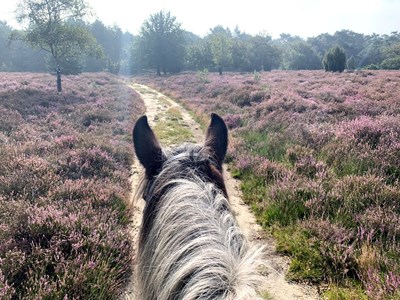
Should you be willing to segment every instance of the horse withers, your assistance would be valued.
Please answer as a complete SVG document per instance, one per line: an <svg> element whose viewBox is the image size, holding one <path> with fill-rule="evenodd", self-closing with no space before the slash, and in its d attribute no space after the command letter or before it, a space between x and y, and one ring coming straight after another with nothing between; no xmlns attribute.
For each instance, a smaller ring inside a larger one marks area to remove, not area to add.
<svg viewBox="0 0 400 300"><path fill-rule="evenodd" d="M222 118L216 114L211 114L211 121L206 134L204 145L185 144L168 150L163 150L148 123L146 116L142 116L135 124L133 132L133 139L136 155L145 170L144 180L138 193L146 202L139 238L136 274L140 300L167 300L258 299L256 289L260 278L257 271L260 261L260 249L249 247L238 226L231 210L223 177L222 165L227 150L228 140L228 130Z"/></svg>

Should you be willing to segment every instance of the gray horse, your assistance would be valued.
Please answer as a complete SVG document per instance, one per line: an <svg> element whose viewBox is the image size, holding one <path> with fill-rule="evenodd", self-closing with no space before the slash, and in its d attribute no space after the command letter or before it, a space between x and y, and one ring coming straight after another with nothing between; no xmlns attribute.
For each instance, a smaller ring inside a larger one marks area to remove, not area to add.
<svg viewBox="0 0 400 300"><path fill-rule="evenodd" d="M240 231L230 208L222 173L222 164L226 153L228 141L228 130L222 118L213 113L203 146L187 144L168 150L163 150L147 121L147 117L143 116L136 122L133 132L134 147L138 159L145 169L145 176L138 194L144 198L146 202L139 239L137 277L140 300L171 300L180 299L185 300L230 299L258 299L255 287L260 283L257 271L261 249L257 248L249 248L244 237Z"/></svg>

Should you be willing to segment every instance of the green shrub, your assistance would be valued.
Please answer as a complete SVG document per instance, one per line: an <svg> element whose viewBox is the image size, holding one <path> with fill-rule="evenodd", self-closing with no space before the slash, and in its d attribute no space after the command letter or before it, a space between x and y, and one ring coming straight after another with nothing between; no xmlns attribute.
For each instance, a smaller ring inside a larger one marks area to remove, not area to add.
<svg viewBox="0 0 400 300"><path fill-rule="evenodd" d="M381 69L396 70L400 70L400 56L396 56L396 57L389 58L384 60L381 64Z"/></svg>
<svg viewBox="0 0 400 300"><path fill-rule="evenodd" d="M369 299L362 290L362 288L357 286L353 287L353 286L348 287L350 288L343 288L338 286L332 285L331 285L328 290L324 293L324 299L331 300L353 300L351 299L367 300Z"/></svg>
<svg viewBox="0 0 400 300"><path fill-rule="evenodd" d="M369 70L378 70L380 69L378 65L374 64L370 64L366 66L365 65L364 69Z"/></svg>
<svg viewBox="0 0 400 300"><path fill-rule="evenodd" d="M276 249L278 253L287 254L292 258L289 270L288 279L295 280L305 280L313 282L319 282L323 280L326 275L324 268L324 259L318 249L320 244L313 238L310 235L306 230L302 229L298 226L290 226L285 228L276 228L273 233L277 241L277 245Z"/></svg>
<svg viewBox="0 0 400 300"><path fill-rule="evenodd" d="M329 49L325 55L324 60L323 58L323 63L325 71L338 72L343 72L346 66L346 55L344 50L338 46L335 47L330 49Z"/></svg>

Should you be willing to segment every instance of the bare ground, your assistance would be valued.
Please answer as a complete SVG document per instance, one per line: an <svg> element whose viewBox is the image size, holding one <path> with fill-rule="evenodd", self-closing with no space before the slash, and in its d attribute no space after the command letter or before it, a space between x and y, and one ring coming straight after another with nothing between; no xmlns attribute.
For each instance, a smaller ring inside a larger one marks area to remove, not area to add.
<svg viewBox="0 0 400 300"><path fill-rule="evenodd" d="M262 287L260 288L261 294L265 299L282 300L291 300L320 299L317 290L313 287L289 282L284 278L290 262L288 258L277 254L275 250L275 243L273 239L264 232L256 222L254 217L242 200L238 181L234 179L225 166L225 180L231 205L241 229L251 243L266 245L265 255L266 267L262 272L264 278ZM131 87L136 90L142 98L146 106L146 112L150 125L154 126L165 117L165 112L172 107L179 110L182 116L181 125L190 128L194 140L198 143L202 143L204 139L204 134L199 126L185 109L171 99L154 90L142 85L135 84ZM134 241L137 239L144 205L144 200L141 199L134 201L132 196L133 214L132 237ZM132 191L136 191L142 172L142 168L136 160L132 167ZM135 283L133 279L122 299L127 300L138 300L135 294Z"/></svg>

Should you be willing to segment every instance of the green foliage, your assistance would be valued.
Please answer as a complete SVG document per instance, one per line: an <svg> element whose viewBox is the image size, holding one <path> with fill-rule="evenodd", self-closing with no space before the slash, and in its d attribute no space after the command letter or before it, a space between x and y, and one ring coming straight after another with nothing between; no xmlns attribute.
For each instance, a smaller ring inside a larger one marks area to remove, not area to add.
<svg viewBox="0 0 400 300"><path fill-rule="evenodd" d="M163 10L150 16L149 19L144 22L141 28L139 40L136 46L138 59L143 60L143 67L156 68L157 75L161 75L161 71L165 74L179 72L183 66L185 52L183 31L181 28L181 24L176 21L176 17L172 16L170 13Z"/></svg>
<svg viewBox="0 0 400 300"><path fill-rule="evenodd" d="M264 34L259 34L250 39L249 59L250 65L254 69L258 71L264 70L265 71L270 71L274 68L278 68L281 60L281 54L276 46L272 42L271 36Z"/></svg>
<svg viewBox="0 0 400 300"><path fill-rule="evenodd" d="M362 300L367 300L369 299L366 294L362 291L361 287L357 286L351 286L347 288L340 287L333 285L328 288L330 289L323 293L324 299L331 300L351 300L355 299Z"/></svg>
<svg viewBox="0 0 400 300"><path fill-rule="evenodd" d="M273 39L267 34L249 35L236 28L232 31L217 25L203 38L181 29L175 18L162 11L152 16L142 27L147 33L135 38L131 33L123 32L116 26L106 26L99 19L90 25L85 22L86 6L82 0L21 0L18 11L21 23L25 26L25 31L14 31L5 22L0 22L0 71L46 71L46 66L53 72L58 62L64 74L74 74L84 71L94 72L103 71L126 74L140 72L153 67L159 73L174 73L183 70L202 70L206 68L212 71L238 71L242 72L269 71L273 69L306 70L322 69L321 61L327 51L336 45L341 47L349 58L347 65L348 69L362 68L367 69L399 69L400 45L400 32L393 32L389 35L366 35L346 30L337 31L333 35L327 33L306 39L283 33L279 39ZM59 1L61 9L51 9ZM41 13L28 13L29 9L37 12L42 9ZM10 49L8 36L13 42ZM71 30L72 25L81 31ZM46 50L38 52L34 48ZM169 17L174 25L170 26Z"/></svg>
<svg viewBox="0 0 400 300"><path fill-rule="evenodd" d="M277 46L273 44L271 36L264 34L260 34L253 36L243 33L236 27L234 34L227 28L221 26L217 26L203 39L199 40L188 48L188 55L187 60L189 68L200 69L207 68L213 70L217 70L221 73L225 70L233 70L249 72L255 71L270 71L271 69L278 68L281 60L281 55Z"/></svg>
<svg viewBox="0 0 400 300"><path fill-rule="evenodd" d="M365 37L365 44L363 48L358 55L360 62L360 67L364 68L369 69L369 66L374 65L379 66L385 59L393 57L400 55L398 51L398 46L400 42L400 33L394 32L390 35L382 35L374 34Z"/></svg>
<svg viewBox="0 0 400 300"><path fill-rule="evenodd" d="M371 64L364 66L363 69L368 70L378 70L380 69L379 65L375 64Z"/></svg>
<svg viewBox="0 0 400 300"><path fill-rule="evenodd" d="M283 134L279 132L270 132L266 131L262 132L250 131L245 133L244 133L242 137L246 143L248 150L252 152L255 155L259 155L267 158L273 161L279 161L283 160L286 154L287 149L290 145L290 141Z"/></svg>
<svg viewBox="0 0 400 300"><path fill-rule="evenodd" d="M231 65L232 61L232 49L233 45L232 40L232 35L229 29L225 29L221 26L217 26L211 30L211 34L207 35L207 39L210 43L210 47L214 64L218 67L219 73L222 74L224 67Z"/></svg>
<svg viewBox="0 0 400 300"><path fill-rule="evenodd" d="M385 58L381 64L381 69L399 70L400 68L400 34L397 34L393 33L393 37L392 38L388 43L389 45L385 48L384 49Z"/></svg>
<svg viewBox="0 0 400 300"><path fill-rule="evenodd" d="M239 36L233 36L232 39L233 44L232 45L232 69L240 71L248 72L253 70L251 59L251 45L249 41L250 37L244 36L243 37L241 33Z"/></svg>
<svg viewBox="0 0 400 300"><path fill-rule="evenodd" d="M10 43L10 36L17 36L17 31L13 34L13 29L5 22L0 21L0 71L20 71L42 72L46 71L45 62L45 53L36 51L29 46L25 44L21 41L15 41L12 43Z"/></svg>
<svg viewBox="0 0 400 300"><path fill-rule="evenodd" d="M81 73L84 67L84 57L79 53L79 49L71 49L71 52L58 58L57 61L51 56L46 56L46 65L47 69L54 72L57 68L57 66L60 66L62 74L69 75L76 75Z"/></svg>
<svg viewBox="0 0 400 300"><path fill-rule="evenodd" d="M396 70L400 70L400 54L399 56L388 58L384 60L381 64L381 69Z"/></svg>
<svg viewBox="0 0 400 300"><path fill-rule="evenodd" d="M263 215L264 222L268 225L271 225L276 223L285 226L296 223L299 220L305 219L309 214L308 210L305 205L306 202L311 199L316 193L311 189L302 186L302 183L296 183L293 185L278 185L271 193L271 197L274 197L272 202L268 204L265 208Z"/></svg>
<svg viewBox="0 0 400 300"><path fill-rule="evenodd" d="M330 49L325 55L323 62L324 67L325 71L338 72L343 72L346 66L346 55L344 51L341 47L337 46L335 47Z"/></svg>
<svg viewBox="0 0 400 300"><path fill-rule="evenodd" d="M284 228L276 228L273 233L277 241L277 252L291 256L292 260L289 269L289 279L296 280L307 280L313 282L319 282L323 280L325 275L324 259L319 250L319 246L317 241L311 237L307 231L303 230L296 226L291 226Z"/></svg>
<svg viewBox="0 0 400 300"><path fill-rule="evenodd" d="M359 54L368 46L370 40L370 36L368 36L348 30L342 30L336 32L332 35L327 33L321 34L315 37L309 38L308 37L307 41L317 52L319 56L323 57L326 52L331 48L336 45L338 45L345 50L346 55L349 57L354 56L358 61L363 62L370 57L370 52L365 53L362 55Z"/></svg>
<svg viewBox="0 0 400 300"><path fill-rule="evenodd" d="M322 68L321 62L321 58L313 48L310 44L304 41L296 41L290 43L288 49L286 53L285 61L286 65L285 68L293 70L316 70Z"/></svg>
<svg viewBox="0 0 400 300"><path fill-rule="evenodd" d="M128 74L130 71L132 45L135 41L134 36L127 32L122 32L120 28L116 26L107 26L98 20L88 24L81 20L77 20L73 21L69 20L69 24L78 24L80 28L85 29L93 35L95 42L91 36L83 37L81 41L85 39L92 42L92 46L87 47L84 54L80 48L71 48L71 53L60 59L63 74L76 74L82 72L95 72L106 71L116 74ZM0 21L0 71L29 71L44 72L48 70L54 72L56 65L55 60L48 51L38 51L17 38L23 36L22 32L15 31L6 23ZM12 43L8 42L11 34Z"/></svg>
<svg viewBox="0 0 400 300"><path fill-rule="evenodd" d="M38 48L47 52L51 55L52 61L49 65L53 71L55 66L60 65L61 69L74 73L78 73L82 70L79 66L75 66L79 61L82 54L86 53L90 55L101 55L101 51L92 35L88 31L82 22L74 21L87 15L88 8L83 0L70 0L66 1L62 0L23 0L19 2L17 12L17 19L21 24L26 25L26 29L21 32L14 32L11 38L14 40L20 40L34 48Z"/></svg>
<svg viewBox="0 0 400 300"><path fill-rule="evenodd" d="M244 194L244 199L246 203L250 205L255 209L256 215L259 220L262 220L261 216L262 216L262 209L256 209L256 203L262 203L267 196L266 185L264 178L257 176L255 176L246 170L242 170L234 169L235 170L233 173L236 178L241 179L241 189Z"/></svg>
<svg viewBox="0 0 400 300"><path fill-rule="evenodd" d="M208 83L210 82L208 78L208 76L209 72L207 68L204 68L203 71L201 71L197 72L198 77L200 81L204 83Z"/></svg>
<svg viewBox="0 0 400 300"><path fill-rule="evenodd" d="M347 61L347 69L352 70L356 69L356 61L354 57L355 56L351 56Z"/></svg>
<svg viewBox="0 0 400 300"><path fill-rule="evenodd" d="M197 40L195 45L191 45L188 49L187 66L191 69L201 69L205 67L216 70L220 67L217 62L224 61L224 69L249 72L279 68L284 69L320 69L324 66L321 63L322 58L330 49L336 45L343 49L349 58L349 69L360 68L373 64L380 66L384 60L389 59L381 68L396 68L397 64L394 58L400 55L400 34L396 32L386 35L366 35L346 30L337 31L333 34L324 34L304 40L300 37L282 33L280 38L273 40L270 36L263 34L254 36L242 33L237 27L233 33L228 29L218 26L209 35L202 39ZM224 43L217 41L212 52L210 37L217 33L225 37ZM222 45L227 45L224 49Z"/></svg>
<svg viewBox="0 0 400 300"><path fill-rule="evenodd" d="M192 69L199 70L210 69L214 67L214 65L210 43L207 39L202 39L189 46L187 52L187 68Z"/></svg>
<svg viewBox="0 0 400 300"><path fill-rule="evenodd" d="M133 36L129 33L123 33L119 27L115 26L107 26L97 19L94 23L88 25L88 29L95 38L96 39L104 54L99 57L87 56L85 58L85 71L97 72L100 71L107 71L114 74L123 73L129 73L129 60L131 44L133 43Z"/></svg>

